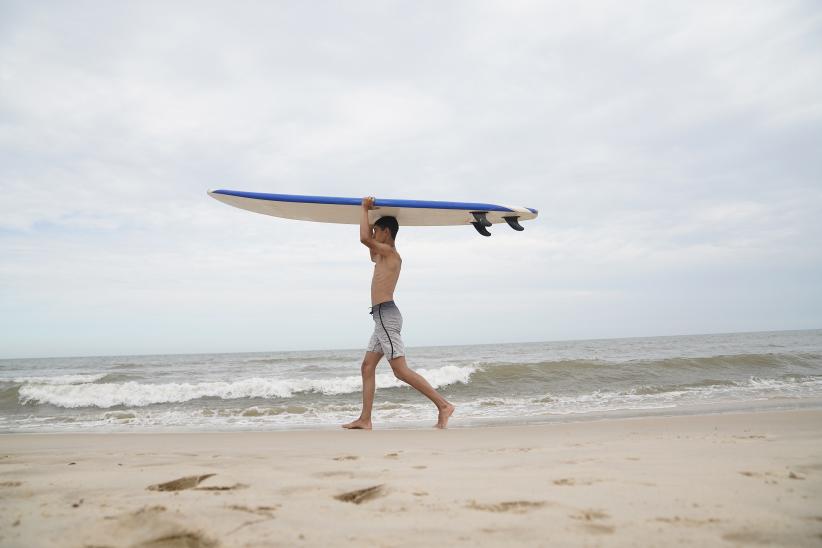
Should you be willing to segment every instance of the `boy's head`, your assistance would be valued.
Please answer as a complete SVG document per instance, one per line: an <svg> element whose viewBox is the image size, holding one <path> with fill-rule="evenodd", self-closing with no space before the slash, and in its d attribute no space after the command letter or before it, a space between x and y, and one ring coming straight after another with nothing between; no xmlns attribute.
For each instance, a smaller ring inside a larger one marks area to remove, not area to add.
<svg viewBox="0 0 822 548"><path fill-rule="evenodd" d="M374 224L375 230L375 237L379 242L384 243L390 238L392 241L395 240L399 227L398 221L392 216L380 217Z"/></svg>

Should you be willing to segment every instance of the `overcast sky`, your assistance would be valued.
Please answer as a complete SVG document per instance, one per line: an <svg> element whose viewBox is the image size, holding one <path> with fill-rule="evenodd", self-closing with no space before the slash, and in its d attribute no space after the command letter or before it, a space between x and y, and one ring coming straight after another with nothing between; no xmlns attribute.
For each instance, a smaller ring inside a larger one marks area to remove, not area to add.
<svg viewBox="0 0 822 548"><path fill-rule="evenodd" d="M818 1L669 2L352 2L3 2L0 6L0 357L364 348L374 327L369 313L372 264L354 226L282 220L231 208L205 195L209 188L320 195L497 202L538 208L541 214L520 233L498 225L486 239L469 227L401 227L396 244L405 261L395 297L403 313L407 346L577 339L822 327L822 6Z"/></svg>

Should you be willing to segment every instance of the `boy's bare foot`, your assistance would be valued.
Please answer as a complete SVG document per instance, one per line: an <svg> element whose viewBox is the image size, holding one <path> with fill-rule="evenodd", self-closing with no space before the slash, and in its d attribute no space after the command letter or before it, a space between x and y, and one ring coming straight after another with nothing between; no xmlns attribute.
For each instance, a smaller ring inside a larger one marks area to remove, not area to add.
<svg viewBox="0 0 822 548"><path fill-rule="evenodd" d="M446 428L449 417L453 414L455 408L452 404L448 404L439 410L438 422L435 426L438 428L442 429Z"/></svg>
<svg viewBox="0 0 822 548"><path fill-rule="evenodd" d="M342 425L342 428L351 429L365 429L369 430L373 428L370 419L369 421L365 421L361 419L357 419L349 423Z"/></svg>

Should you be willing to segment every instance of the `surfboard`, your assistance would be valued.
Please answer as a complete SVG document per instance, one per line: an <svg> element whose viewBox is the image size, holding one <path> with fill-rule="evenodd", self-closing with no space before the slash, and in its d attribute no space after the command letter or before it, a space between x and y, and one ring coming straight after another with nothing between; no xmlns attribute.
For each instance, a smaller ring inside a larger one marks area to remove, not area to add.
<svg viewBox="0 0 822 548"><path fill-rule="evenodd" d="M392 216L396 218L400 226L430 226L473 225L481 235L490 236L487 228L494 224L505 223L515 230L523 231L520 221L536 219L538 209L517 206L483 203L375 198L374 209L369 211L369 221L372 225L379 217ZM360 224L362 198L275 194L222 189L208 191L208 195L224 203L250 211L282 218L340 224Z"/></svg>

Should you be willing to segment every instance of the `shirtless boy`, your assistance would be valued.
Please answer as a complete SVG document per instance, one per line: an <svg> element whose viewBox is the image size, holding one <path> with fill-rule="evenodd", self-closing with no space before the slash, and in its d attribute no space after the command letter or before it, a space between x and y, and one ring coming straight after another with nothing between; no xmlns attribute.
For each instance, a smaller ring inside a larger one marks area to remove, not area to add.
<svg viewBox="0 0 822 548"><path fill-rule="evenodd" d="M375 325L361 368L363 384L363 408L359 418L341 427L351 429L372 429L371 414L375 390L375 373L378 362L385 355L396 377L410 385L430 399L439 410L436 428L446 428L449 417L453 414L455 407L444 398L420 375L409 368L406 363L404 345L400 335L402 324L402 315L393 300L393 293L399 277L402 260L396 249L394 241L398 230L397 220L393 217L381 217L373 226L369 224L368 211L373 208L374 197L365 197L362 202L362 215L360 225L360 241L369 248L372 261L375 265L371 289L371 312Z"/></svg>

